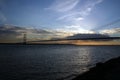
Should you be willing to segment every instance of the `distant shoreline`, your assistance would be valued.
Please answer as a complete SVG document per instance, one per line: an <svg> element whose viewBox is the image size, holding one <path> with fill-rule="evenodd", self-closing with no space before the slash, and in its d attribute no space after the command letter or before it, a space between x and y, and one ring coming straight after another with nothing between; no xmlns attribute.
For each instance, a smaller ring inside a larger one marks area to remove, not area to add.
<svg viewBox="0 0 120 80"><path fill-rule="evenodd" d="M81 46L120 46L120 44L115 45L111 44L107 45L102 44L100 45L96 45L92 44L94 45L90 44L84 44L86 45L82 44L81 45L71 44L29 44L17 43L0 43L0 45L68 45Z"/></svg>
<svg viewBox="0 0 120 80"><path fill-rule="evenodd" d="M30 44L18 43L0 43L0 45L73 45L71 44L34 44L30 43L32 44L28 43Z"/></svg>
<svg viewBox="0 0 120 80"><path fill-rule="evenodd" d="M105 44L101 45L93 45L95 44L91 45L93 44L88 45L90 44L85 45L81 45L71 44L29 44L17 43L0 43L0 45L68 45L81 46L120 46L119 44L117 45L110 44L108 45L103 45Z"/></svg>
<svg viewBox="0 0 120 80"><path fill-rule="evenodd" d="M101 41L70 41L72 42L68 41L57 41L53 42L41 42L27 43L0 43L0 45L70 45L83 46L120 46L120 42L115 42Z"/></svg>

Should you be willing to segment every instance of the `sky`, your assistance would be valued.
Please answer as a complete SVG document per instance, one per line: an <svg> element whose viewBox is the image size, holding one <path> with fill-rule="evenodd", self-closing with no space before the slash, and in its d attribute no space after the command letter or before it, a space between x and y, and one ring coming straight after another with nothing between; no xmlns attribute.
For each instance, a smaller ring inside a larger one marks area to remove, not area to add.
<svg viewBox="0 0 120 80"><path fill-rule="evenodd" d="M57 32L61 33L62 36L64 32L65 35L77 34L78 33L100 33L109 34L113 36L120 36L120 15L119 17L120 11L120 4L119 6L120 0L0 0L0 24L4 24L18 26L24 28L44 29L48 30L56 32L54 34L58 34ZM110 23L113 23L110 25L106 25ZM114 22L115 20L115 24Z"/></svg>

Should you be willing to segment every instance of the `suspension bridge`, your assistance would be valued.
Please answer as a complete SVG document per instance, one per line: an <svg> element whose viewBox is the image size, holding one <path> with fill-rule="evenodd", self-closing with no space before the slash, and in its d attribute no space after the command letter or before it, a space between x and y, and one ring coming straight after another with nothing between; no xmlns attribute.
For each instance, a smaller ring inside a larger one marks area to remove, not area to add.
<svg viewBox="0 0 120 80"><path fill-rule="evenodd" d="M96 38L98 37L90 38L92 37L85 37L87 38L83 38L69 39L59 39L49 40L38 40L39 43L39 41L41 42L52 41L58 41L71 40L107 40L120 39L120 37L104 37L98 38L100 37ZM114 28L120 28L120 19L118 19L116 20L111 22L107 24L100 26L98 27L100 28L101 27L102 30L104 27L104 29L107 28L111 29L111 27ZM31 43L29 42L37 42L37 41L29 41L27 38L27 33L26 31L23 35L23 44L26 44L27 42ZM119 30L118 32L120 32ZM97 29L97 28L96 27L96 29ZM36 30L37 30L37 29L36 28ZM98 29L98 30L99 30L99 29Z"/></svg>

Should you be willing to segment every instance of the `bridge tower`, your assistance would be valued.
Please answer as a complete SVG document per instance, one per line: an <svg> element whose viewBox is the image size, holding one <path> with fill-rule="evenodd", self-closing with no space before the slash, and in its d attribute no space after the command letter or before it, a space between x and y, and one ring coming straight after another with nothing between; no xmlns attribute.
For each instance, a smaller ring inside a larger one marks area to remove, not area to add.
<svg viewBox="0 0 120 80"><path fill-rule="evenodd" d="M23 44L26 44L27 42L27 34L25 32L23 35Z"/></svg>

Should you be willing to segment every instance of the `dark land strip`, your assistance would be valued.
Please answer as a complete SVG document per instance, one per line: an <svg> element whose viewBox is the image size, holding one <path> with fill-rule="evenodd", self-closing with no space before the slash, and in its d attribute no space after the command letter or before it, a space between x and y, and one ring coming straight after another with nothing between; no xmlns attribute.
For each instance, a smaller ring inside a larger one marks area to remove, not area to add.
<svg viewBox="0 0 120 80"><path fill-rule="evenodd" d="M89 70L89 71L82 74L73 79L74 80L120 80L120 57L116 58L115 58L108 61L104 63L100 63L102 62L95 64L97 65Z"/></svg>

